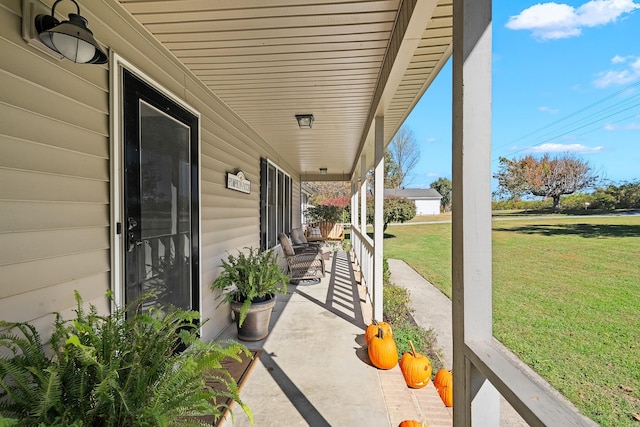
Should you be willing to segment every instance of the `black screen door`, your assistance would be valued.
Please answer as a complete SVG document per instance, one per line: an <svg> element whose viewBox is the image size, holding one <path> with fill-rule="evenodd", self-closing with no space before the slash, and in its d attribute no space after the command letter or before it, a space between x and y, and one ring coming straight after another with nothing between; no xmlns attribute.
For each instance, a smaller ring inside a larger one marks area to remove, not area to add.
<svg viewBox="0 0 640 427"><path fill-rule="evenodd" d="M190 112L129 72L124 70L123 78L124 146L124 205L125 301L126 305L139 304L143 311L153 305L172 305L186 309L198 309L199 294L198 271L199 244L198 239L198 118Z"/></svg>

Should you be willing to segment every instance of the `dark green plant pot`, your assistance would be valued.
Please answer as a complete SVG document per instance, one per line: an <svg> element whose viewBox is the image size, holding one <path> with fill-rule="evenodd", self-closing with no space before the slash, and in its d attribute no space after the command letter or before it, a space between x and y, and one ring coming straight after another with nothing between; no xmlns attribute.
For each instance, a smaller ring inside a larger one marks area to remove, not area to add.
<svg viewBox="0 0 640 427"><path fill-rule="evenodd" d="M236 302L231 302L231 308L235 316L238 333L238 339L245 341L257 341L266 338L269 333L269 325L271 313L276 301L276 296L272 294L271 298L261 302L256 302L252 303L242 326L239 326L239 314L242 303Z"/></svg>

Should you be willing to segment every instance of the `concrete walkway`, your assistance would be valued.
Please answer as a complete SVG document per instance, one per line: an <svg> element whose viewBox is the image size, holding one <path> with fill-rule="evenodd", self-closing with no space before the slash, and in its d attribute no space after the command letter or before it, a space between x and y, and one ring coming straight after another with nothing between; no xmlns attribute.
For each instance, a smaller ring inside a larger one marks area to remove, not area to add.
<svg viewBox="0 0 640 427"><path fill-rule="evenodd" d="M431 384L421 390L408 389L398 367L387 371L379 370L369 364L363 335L365 327L371 320L371 307L362 300L363 291L358 285L347 252L336 252L328 264L328 274L319 284L290 286L290 294L279 297L272 318L271 333L265 340L246 344L249 348L262 349L263 353L241 392L241 398L252 410L255 426L287 426L298 425L321 426L397 426L402 420L411 419L427 422L430 427L451 427L451 413L445 408ZM250 426L249 420L239 407L234 406L235 420L227 419L221 424L225 426ZM219 338L235 338L235 325L231 325Z"/></svg>
<svg viewBox="0 0 640 427"><path fill-rule="evenodd" d="M409 290L411 299L411 306L414 311L413 316L417 324L426 328L432 328L436 332L439 347L444 351L443 365L451 370L453 363L453 347L451 305L451 300L404 262L400 260L388 259L391 274L390 281ZM503 397L501 403L500 426L505 427L524 427L528 425Z"/></svg>

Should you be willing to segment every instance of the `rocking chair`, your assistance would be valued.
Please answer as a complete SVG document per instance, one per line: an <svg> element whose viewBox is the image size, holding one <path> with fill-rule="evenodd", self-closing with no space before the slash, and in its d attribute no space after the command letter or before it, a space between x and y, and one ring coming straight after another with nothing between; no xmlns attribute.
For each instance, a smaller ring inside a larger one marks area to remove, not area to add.
<svg viewBox="0 0 640 427"><path fill-rule="evenodd" d="M321 279L325 274L325 261L321 252L316 248L300 248L300 252L296 252L291 244L288 237L281 232L278 237L287 262L289 275L292 283L298 284L301 280L316 279Z"/></svg>

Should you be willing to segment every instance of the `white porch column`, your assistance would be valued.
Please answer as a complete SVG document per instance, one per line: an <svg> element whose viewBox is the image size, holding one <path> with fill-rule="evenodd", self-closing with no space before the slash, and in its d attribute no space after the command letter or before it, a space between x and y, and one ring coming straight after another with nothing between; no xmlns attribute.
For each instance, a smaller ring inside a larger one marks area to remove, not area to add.
<svg viewBox="0 0 640 427"><path fill-rule="evenodd" d="M358 208L359 202L359 195L358 176L355 172L352 177L351 186L351 216L350 220L351 226L350 238L351 244L351 248L355 256L358 261L358 263L362 263L361 252L361 244L356 244L360 239L355 238L354 231L358 229L359 225L359 212Z"/></svg>
<svg viewBox="0 0 640 427"><path fill-rule="evenodd" d="M366 207L367 187L368 183L367 174L366 156L363 154L361 157L361 175L360 198L360 225L362 234L366 236Z"/></svg>
<svg viewBox="0 0 640 427"><path fill-rule="evenodd" d="M453 67L453 154L452 298L454 349L454 427L479 426L497 427L499 423L499 394L467 357L468 349L465 344L471 342L488 342L492 340L491 165L491 0L454 0Z"/></svg>
<svg viewBox="0 0 640 427"><path fill-rule="evenodd" d="M373 301L373 309L374 319L382 321L383 317L383 250L384 224L383 215L384 193L384 116L377 116L375 119L375 142L374 151L375 155L374 186L374 260Z"/></svg>
<svg viewBox="0 0 640 427"><path fill-rule="evenodd" d="M361 170L360 177L361 175L360 194L360 207L359 211L360 217L360 229L363 241L367 239L366 229L367 223L366 213L367 191L368 185L366 156L363 154L360 159L361 165ZM369 288L366 292L370 293L372 284L370 282L369 276L370 266L370 258L362 243L359 248L360 252L360 256L362 281Z"/></svg>
<svg viewBox="0 0 640 427"><path fill-rule="evenodd" d="M351 220L350 222L352 226L357 228L359 223L359 214L358 205L359 201L358 194L359 196L358 177L355 173L352 178L351 185L351 201L350 199L351 207Z"/></svg>

